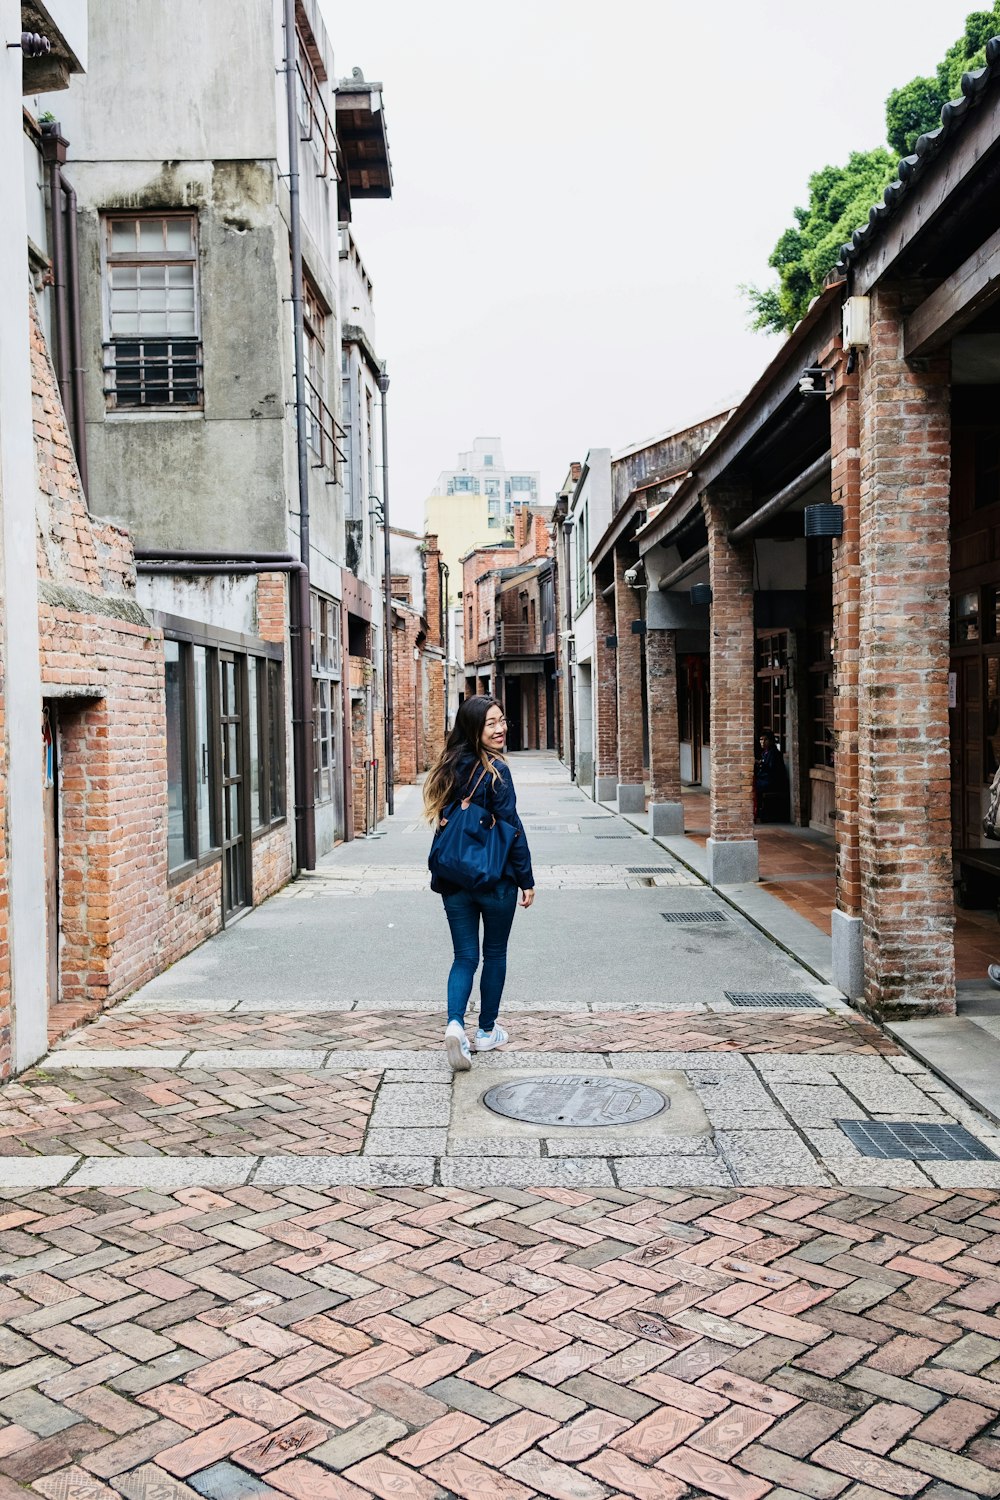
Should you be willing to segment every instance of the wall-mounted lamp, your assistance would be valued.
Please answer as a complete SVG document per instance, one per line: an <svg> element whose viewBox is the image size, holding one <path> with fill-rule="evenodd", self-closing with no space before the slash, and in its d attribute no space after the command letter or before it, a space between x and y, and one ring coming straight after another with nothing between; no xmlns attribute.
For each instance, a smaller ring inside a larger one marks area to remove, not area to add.
<svg viewBox="0 0 1000 1500"><path fill-rule="evenodd" d="M844 508L840 504L830 503L821 503L804 507L805 537L828 538L842 537L844 528Z"/></svg>
<svg viewBox="0 0 1000 1500"><path fill-rule="evenodd" d="M690 589L690 601L692 605L702 606L711 604L713 599L711 584L703 583L693 585Z"/></svg>

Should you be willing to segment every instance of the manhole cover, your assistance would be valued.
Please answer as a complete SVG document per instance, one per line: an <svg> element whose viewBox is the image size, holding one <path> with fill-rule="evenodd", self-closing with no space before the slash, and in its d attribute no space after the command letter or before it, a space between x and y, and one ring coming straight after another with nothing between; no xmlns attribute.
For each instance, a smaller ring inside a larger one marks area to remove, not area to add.
<svg viewBox="0 0 1000 1500"><path fill-rule="evenodd" d="M542 1125L588 1127L623 1125L651 1118L669 1107L669 1099L651 1086L617 1078L579 1076L554 1076L510 1082L493 1087L483 1096L483 1102L493 1112L522 1122Z"/></svg>
<svg viewBox="0 0 1000 1500"><path fill-rule="evenodd" d="M886 1159L901 1159L925 1161L997 1160L995 1154L962 1126L955 1124L924 1124L912 1122L838 1121L836 1123L862 1156Z"/></svg>

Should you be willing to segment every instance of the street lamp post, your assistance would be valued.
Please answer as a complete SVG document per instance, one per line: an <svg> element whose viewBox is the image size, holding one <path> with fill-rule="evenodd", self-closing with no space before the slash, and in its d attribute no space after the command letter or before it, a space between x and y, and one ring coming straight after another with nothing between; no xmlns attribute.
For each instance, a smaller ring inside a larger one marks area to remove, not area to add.
<svg viewBox="0 0 1000 1500"><path fill-rule="evenodd" d="M385 737L386 741L385 762L386 812L390 817L394 811L394 744L392 658L392 586L391 563L386 396L390 382L384 361L377 380L381 394L382 453L382 512L384 543L384 596L385 618L384 664L385 678Z"/></svg>

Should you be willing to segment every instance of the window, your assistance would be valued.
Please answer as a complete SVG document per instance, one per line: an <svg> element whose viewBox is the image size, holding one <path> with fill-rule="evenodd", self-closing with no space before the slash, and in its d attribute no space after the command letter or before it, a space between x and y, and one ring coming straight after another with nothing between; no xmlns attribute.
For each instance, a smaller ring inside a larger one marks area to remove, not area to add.
<svg viewBox="0 0 1000 1500"><path fill-rule="evenodd" d="M297 68L297 106L300 140L310 144L318 177L326 177L330 171L335 148L333 127L321 91L321 83L326 82L326 73L322 66L320 55L313 38L305 36L301 30L297 34L298 49Z"/></svg>
<svg viewBox="0 0 1000 1500"><path fill-rule="evenodd" d="M464 475L455 475L449 486L449 493L479 493L479 481L474 476Z"/></svg>
<svg viewBox="0 0 1000 1500"><path fill-rule="evenodd" d="M183 877L219 855L222 804L223 734L219 649L169 637L164 643L167 746L167 823L168 871ZM229 770L249 786L249 820L254 830L265 829L285 817L284 758L285 724L282 662L276 658L224 651L231 692L227 710L232 717L234 702L247 705L237 712L245 733L228 742Z"/></svg>
<svg viewBox="0 0 1000 1500"><path fill-rule="evenodd" d="M500 481L496 479L485 479L484 484L485 494L489 497L499 497L500 493Z"/></svg>
<svg viewBox="0 0 1000 1500"><path fill-rule="evenodd" d="M343 441L344 484L346 500L346 515L348 519L358 519L362 511L360 489L360 477L356 471L354 428L355 419L354 404L354 389L349 352L343 348L341 356L341 412L344 424Z"/></svg>
<svg viewBox="0 0 1000 1500"><path fill-rule="evenodd" d="M202 405L202 358L199 311L196 220L193 214L154 216L107 216L105 220L105 296L104 389L109 408L126 410L194 408Z"/></svg>
<svg viewBox="0 0 1000 1500"><path fill-rule="evenodd" d="M974 436L974 457L973 461L974 483L974 505L977 510L1000 503L1000 429L977 431Z"/></svg>
<svg viewBox="0 0 1000 1500"><path fill-rule="evenodd" d="M169 640L165 642L165 685L167 734L168 844L168 869L172 870L186 863L193 855L193 843L190 833L190 813L191 791L189 771L186 662L177 643Z"/></svg>
<svg viewBox="0 0 1000 1500"><path fill-rule="evenodd" d="M335 470L338 431L327 401L327 357L326 348L329 311L311 280L304 276L303 287L303 329L307 394L307 440L320 465Z"/></svg>
<svg viewBox="0 0 1000 1500"><path fill-rule="evenodd" d="M589 600L592 593L589 557L589 506L584 505L579 514L576 527L576 553L577 575L576 589L577 609L580 610Z"/></svg>
<svg viewBox="0 0 1000 1500"><path fill-rule="evenodd" d="M832 768L834 764L833 684L832 632L827 629L811 634L809 643L810 657L810 715L812 740L810 762L811 766Z"/></svg>
<svg viewBox="0 0 1000 1500"><path fill-rule="evenodd" d="M483 461L485 467L492 467L494 462L493 455L491 454L486 454Z"/></svg>
<svg viewBox="0 0 1000 1500"><path fill-rule="evenodd" d="M340 751L341 608L339 602L314 592L311 597L313 677L312 685L314 792L317 803L332 801L336 794L336 779L341 758Z"/></svg>

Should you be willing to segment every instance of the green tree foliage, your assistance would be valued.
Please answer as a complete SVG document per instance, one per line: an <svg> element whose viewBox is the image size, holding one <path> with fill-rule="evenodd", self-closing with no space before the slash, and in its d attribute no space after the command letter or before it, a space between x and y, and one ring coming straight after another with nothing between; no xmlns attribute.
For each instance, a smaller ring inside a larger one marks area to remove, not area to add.
<svg viewBox="0 0 1000 1500"><path fill-rule="evenodd" d="M802 317L853 231L867 222L870 209L896 174L898 157L911 154L919 136L937 127L943 105L961 94L961 74L984 65L986 41L1000 33L1000 0L994 0L993 8L968 15L964 31L939 64L933 77L918 77L891 93L886 104L887 148L852 153L845 167L827 166L810 178L808 207L794 209L795 224L782 234L769 258L769 265L778 272L778 285L763 289L751 286L741 288L750 303L753 328L784 333L790 331Z"/></svg>

